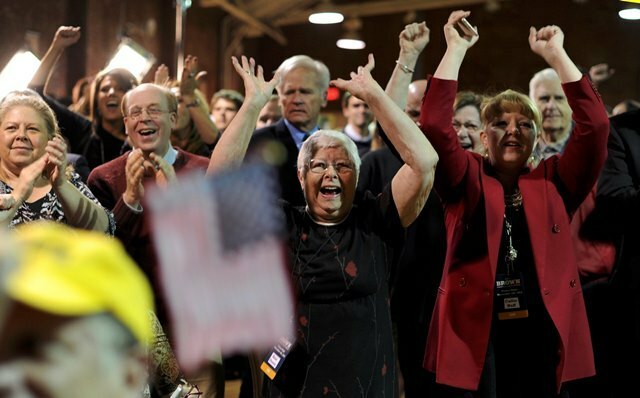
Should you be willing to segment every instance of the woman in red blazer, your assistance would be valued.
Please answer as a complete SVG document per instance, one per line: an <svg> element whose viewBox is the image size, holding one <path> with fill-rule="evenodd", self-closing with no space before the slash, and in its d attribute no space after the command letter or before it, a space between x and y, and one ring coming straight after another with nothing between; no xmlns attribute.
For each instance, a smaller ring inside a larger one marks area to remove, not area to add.
<svg viewBox="0 0 640 398"><path fill-rule="evenodd" d="M529 39L530 48L558 72L572 109L575 128L563 155L549 158L533 169L527 165L540 128L541 118L534 104L523 94L508 90L487 101L482 113L482 142L488 153L485 157L462 149L451 123L459 69L466 52L478 39L477 30L466 27L461 21L469 12L457 11L452 13L444 29L448 48L432 79L422 106L421 123L423 131L438 153L440 160L436 174L435 186L445 205L448 249L443 276L428 336L425 367L436 374L440 396L463 396L486 397L557 397L563 382L594 375L594 367L590 336L572 243L569 219L595 182L606 157L606 144L609 126L605 109L599 96L568 56L563 47L564 33L557 27L530 28Z"/></svg>

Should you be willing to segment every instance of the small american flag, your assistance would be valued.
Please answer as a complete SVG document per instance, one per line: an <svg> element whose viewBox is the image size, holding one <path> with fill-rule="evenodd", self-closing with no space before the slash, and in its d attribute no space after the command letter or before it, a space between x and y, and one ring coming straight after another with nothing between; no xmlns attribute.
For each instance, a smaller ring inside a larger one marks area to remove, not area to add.
<svg viewBox="0 0 640 398"><path fill-rule="evenodd" d="M209 177L198 175L181 175L177 182L166 189L153 189L147 194L154 240L158 255L163 288L171 316L179 364L187 371L195 369L217 352L228 353L269 349L283 336L292 337L293 300L290 284L286 271L286 256L282 239L284 228L284 217L277 203L277 181L272 172L264 166L248 165L241 168Z"/></svg>

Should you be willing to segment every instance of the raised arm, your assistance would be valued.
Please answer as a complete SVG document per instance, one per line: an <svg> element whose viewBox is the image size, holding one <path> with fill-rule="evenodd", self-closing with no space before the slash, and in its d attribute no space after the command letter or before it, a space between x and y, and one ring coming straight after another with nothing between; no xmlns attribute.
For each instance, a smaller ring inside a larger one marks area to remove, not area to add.
<svg viewBox="0 0 640 398"><path fill-rule="evenodd" d="M558 74L563 84L563 88L571 108L574 125L573 129L564 151L558 163L558 177L562 182L565 202L569 210L577 208L597 181L598 176L604 164L607 153L606 147L609 130L609 122L605 107L599 95L593 88L588 78L584 76L570 58L564 48L564 34L558 26L546 26L538 30L530 27L529 40L532 51L542 57Z"/></svg>
<svg viewBox="0 0 640 398"><path fill-rule="evenodd" d="M399 35L399 42L400 50L396 64L385 90L386 94L398 105L400 109L404 109L406 104L408 87L411 82L417 59L429 42L430 37L429 27L423 22L406 25Z"/></svg>
<svg viewBox="0 0 640 398"><path fill-rule="evenodd" d="M564 34L560 28L554 25L550 25L537 30L533 27L530 28L529 39L530 46L533 52L541 56L558 74L563 83L575 82L581 79L582 75L580 71L570 58L565 50L563 46L564 40Z"/></svg>
<svg viewBox="0 0 640 398"><path fill-rule="evenodd" d="M460 67L468 49L476 43L479 37L477 31L471 31L461 28L460 21L471 14L467 11L453 11L444 27L444 32L447 45L446 51L430 83L421 110L420 125L423 132L432 144L439 155L440 161L436 188L442 196L446 197L447 193L461 183L468 166L468 155L461 146L452 125L453 106L457 89L457 81Z"/></svg>
<svg viewBox="0 0 640 398"><path fill-rule="evenodd" d="M339 79L332 81L333 85L343 90L347 90L368 104L390 140L400 155L405 164L401 167L392 180L392 194L402 223L405 227L411 224L421 211L432 187L435 169L438 159L438 155L413 121L400 109L371 76L371 71L374 66L374 57L370 54L368 63L363 67L359 67L357 73L351 72L351 80Z"/></svg>
<svg viewBox="0 0 640 398"><path fill-rule="evenodd" d="M208 145L215 144L220 137L220 133L209 116L209 110L206 100L201 99L196 90L198 84L195 78L198 70L198 58L188 54L185 61L185 66L180 79L180 93L183 100L186 105L198 133L204 143Z"/></svg>
<svg viewBox="0 0 640 398"><path fill-rule="evenodd" d="M444 32L447 45L447 49L434 75L435 78L446 80L458 80L458 75L460 67L468 49L476 43L479 37L477 33L477 27L475 32L471 32L462 27L460 21L470 15L470 11L453 11L444 27ZM459 26L460 32L455 28Z"/></svg>
<svg viewBox="0 0 640 398"><path fill-rule="evenodd" d="M44 86L43 94L48 94L47 89L48 83L54 68L59 58L65 50L68 47L74 44L80 39L81 35L80 27L62 26L57 30L51 43L29 85L30 88L36 88Z"/></svg>
<svg viewBox="0 0 640 398"><path fill-rule="evenodd" d="M244 82L245 90L245 99L237 114L225 130L213 151L208 168L207 173L214 173L229 168L237 166L242 163L252 134L254 130L260 111L269 99L278 81L279 75L277 74L269 81L265 81L262 66L256 67L254 59L242 56L241 65L237 58L232 57L233 66Z"/></svg>

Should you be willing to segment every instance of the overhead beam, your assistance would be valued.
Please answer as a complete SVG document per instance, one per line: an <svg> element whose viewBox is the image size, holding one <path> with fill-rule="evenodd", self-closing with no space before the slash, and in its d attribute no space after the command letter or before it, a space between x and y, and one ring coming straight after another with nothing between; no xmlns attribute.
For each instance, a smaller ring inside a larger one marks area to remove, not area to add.
<svg viewBox="0 0 640 398"><path fill-rule="evenodd" d="M199 4L202 7L217 7L221 8L229 14L243 22L257 29L270 37L283 46L287 45L287 40L281 31L268 25L254 17L244 10L230 3L226 0L200 0Z"/></svg>
<svg viewBox="0 0 640 398"><path fill-rule="evenodd" d="M363 17L370 16L394 14L412 11L445 8L452 8L487 3L488 0L406 0L402 1L392 0L377 1L367 2L363 4L356 4L334 5L335 9L347 17L352 16ZM282 26L306 23L311 10L308 11L296 13L278 18L273 21L273 26Z"/></svg>

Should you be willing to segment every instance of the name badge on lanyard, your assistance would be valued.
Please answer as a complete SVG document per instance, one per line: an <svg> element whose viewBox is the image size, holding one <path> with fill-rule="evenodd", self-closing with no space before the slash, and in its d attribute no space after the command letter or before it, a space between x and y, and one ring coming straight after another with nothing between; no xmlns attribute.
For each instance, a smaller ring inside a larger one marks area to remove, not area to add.
<svg viewBox="0 0 640 398"><path fill-rule="evenodd" d="M293 344L286 337L282 337L278 343L271 349L264 359L260 367L261 370L272 380L274 379L277 373L283 364L284 360L291 350Z"/></svg>
<svg viewBox="0 0 640 398"><path fill-rule="evenodd" d="M528 312L524 287L524 278L522 273L513 273L509 274L496 274L495 299L496 310L499 320L506 320L524 318L528 317Z"/></svg>

